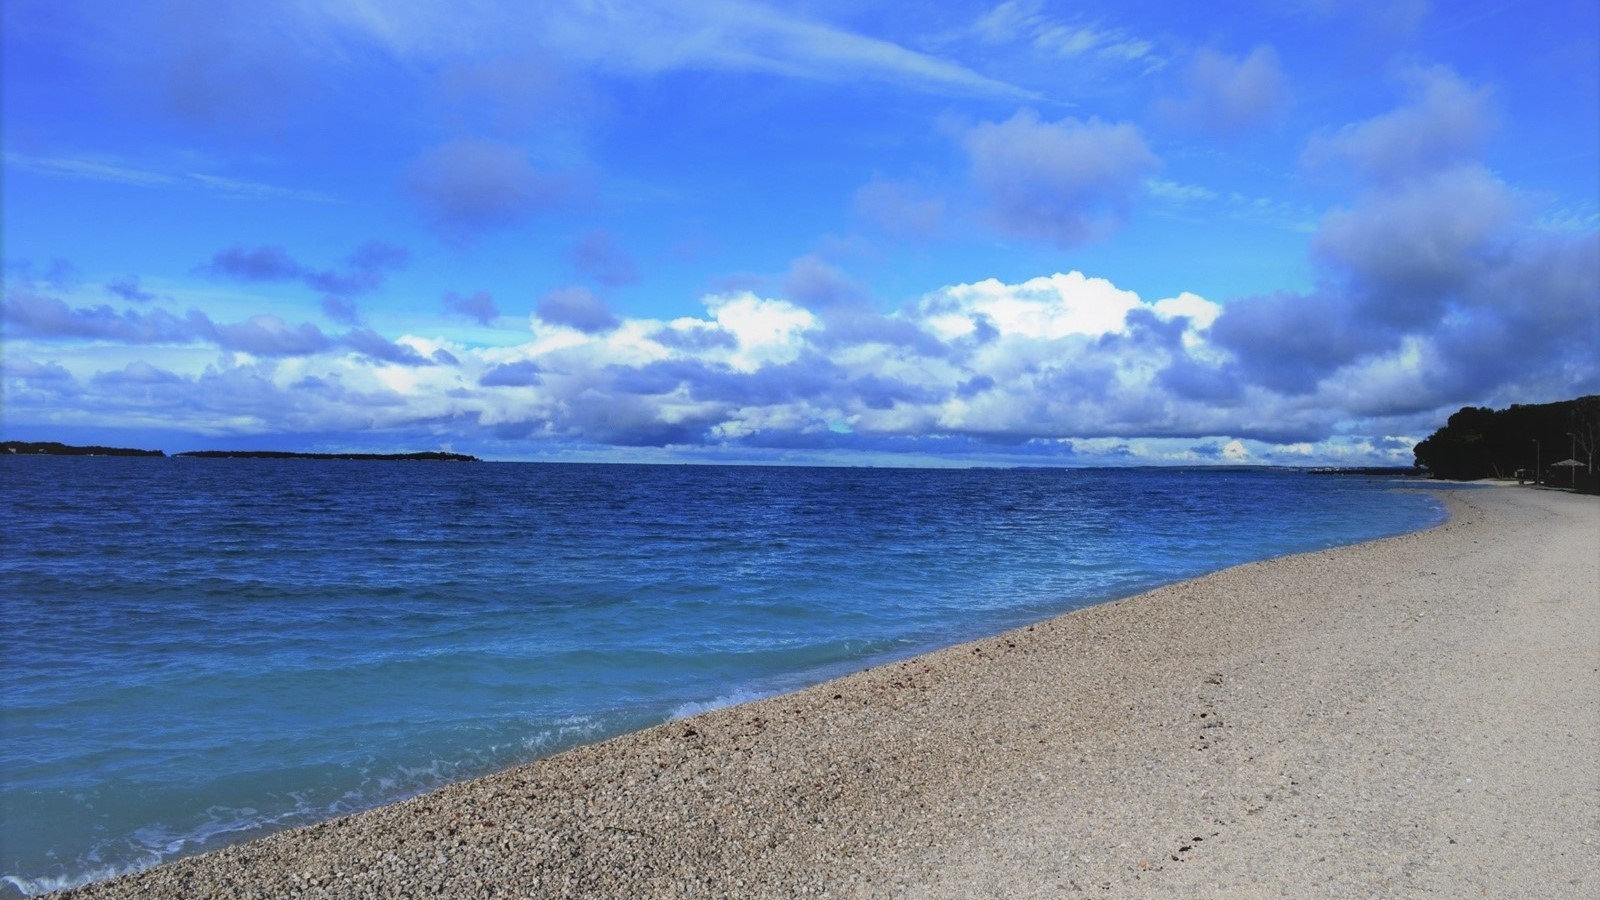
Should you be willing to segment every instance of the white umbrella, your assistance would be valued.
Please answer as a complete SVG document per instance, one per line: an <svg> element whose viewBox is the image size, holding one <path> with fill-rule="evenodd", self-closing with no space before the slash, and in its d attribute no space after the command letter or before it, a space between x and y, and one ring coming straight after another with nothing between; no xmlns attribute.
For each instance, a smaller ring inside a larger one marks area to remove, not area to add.
<svg viewBox="0 0 1600 900"><path fill-rule="evenodd" d="M1570 458L1559 462L1553 463L1551 467L1566 467L1570 469L1569 478L1575 487L1576 469L1584 467L1585 464L1574 458Z"/></svg>

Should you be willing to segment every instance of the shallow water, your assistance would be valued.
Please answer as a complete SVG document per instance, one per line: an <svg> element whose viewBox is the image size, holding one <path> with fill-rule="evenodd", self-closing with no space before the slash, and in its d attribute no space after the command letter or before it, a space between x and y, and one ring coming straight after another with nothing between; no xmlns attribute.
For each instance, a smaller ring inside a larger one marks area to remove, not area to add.
<svg viewBox="0 0 1600 900"><path fill-rule="evenodd" d="M0 459L0 511L8 528L0 570L8 649L0 668L0 893L39 892L370 806L680 715L777 692L1232 564L1415 530L1443 520L1436 501L1374 480L1279 471L1199 470L907 470L21 457Z"/></svg>

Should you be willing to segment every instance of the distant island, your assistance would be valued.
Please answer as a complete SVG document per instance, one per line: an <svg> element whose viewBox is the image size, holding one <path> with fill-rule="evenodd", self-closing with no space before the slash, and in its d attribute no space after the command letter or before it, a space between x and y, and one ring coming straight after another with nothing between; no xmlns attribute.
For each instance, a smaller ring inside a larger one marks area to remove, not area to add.
<svg viewBox="0 0 1600 900"><path fill-rule="evenodd" d="M0 452L15 454L67 456L121 456L144 457L166 457L164 451L98 446L78 446L68 445L57 442L38 442L6 441L0 444Z"/></svg>
<svg viewBox="0 0 1600 900"><path fill-rule="evenodd" d="M476 456L436 451L385 454L379 453L312 453L258 450L203 450L176 453L172 458L239 458L383 461L433 461L480 462ZM168 457L164 451L96 446L76 446L53 442L0 441L0 452L17 455L154 457Z"/></svg>
<svg viewBox="0 0 1600 900"><path fill-rule="evenodd" d="M173 455L179 458L212 458L299 459L375 461L441 461L480 462L479 458L471 455L436 451L388 454L366 453L311 453L257 450L205 450L181 452Z"/></svg>

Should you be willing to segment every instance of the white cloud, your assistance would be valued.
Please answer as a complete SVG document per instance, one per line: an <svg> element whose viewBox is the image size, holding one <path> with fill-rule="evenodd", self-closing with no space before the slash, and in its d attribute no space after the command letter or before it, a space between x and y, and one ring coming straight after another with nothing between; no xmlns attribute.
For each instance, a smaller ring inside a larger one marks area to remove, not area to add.
<svg viewBox="0 0 1600 900"><path fill-rule="evenodd" d="M765 365L792 362L798 357L803 346L803 333L815 327L818 321L813 314L786 301L762 299L748 291L729 296L707 298L706 305L717 325L737 340L737 348L726 356L727 362L740 372L752 372Z"/></svg>
<svg viewBox="0 0 1600 900"><path fill-rule="evenodd" d="M1136 293L1118 289L1106 279L1089 278L1077 271L1032 279L1019 285L1008 285L994 279L948 287L922 300L922 309L936 311L929 322L947 338L972 334L980 317L988 320L1002 335L1040 340L1054 340L1070 335L1097 336L1122 330L1128 313L1142 305Z"/></svg>
<svg viewBox="0 0 1600 900"><path fill-rule="evenodd" d="M1417 335L1316 369L1313 376L1279 391L1255 376L1291 364L1274 356L1302 352L1283 338L1278 309L1243 313L1274 344L1219 343L1217 328L1237 312L1192 293L1153 300L1075 271L1010 283L992 279L940 287L890 315L849 303L806 308L788 298L745 291L707 296L703 315L665 321L616 315L614 326L588 331L531 317L527 338L515 346L482 346L415 329L390 343L372 334L359 353L349 337L307 342L292 323L258 316L254 342L284 355L268 358L181 341L169 350L159 329L128 312L48 304L5 308L11 330L4 376L13 421L70 421L78 409L125 421L152 419L193 433L293 433L332 428L448 436L457 446L500 446L499 455L564 453L574 448L662 447L750 456L854 451L970 455L992 458L1094 461L1394 461L1403 449L1380 436L1398 430L1373 424L1369 439L1342 430L1350 420L1384 422L1452 399L1431 373L1445 373L1478 333ZM1558 255L1542 257L1546 280L1569 294L1594 281L1593 268ZM96 353L57 353L56 338L94 326L108 343ZM1323 322L1290 318L1312 348L1329 330ZM1403 409L1371 406L1371 397L1410 394ZM849 322L854 339L839 340L838 321ZM1508 322L1519 334L1537 324Z"/></svg>

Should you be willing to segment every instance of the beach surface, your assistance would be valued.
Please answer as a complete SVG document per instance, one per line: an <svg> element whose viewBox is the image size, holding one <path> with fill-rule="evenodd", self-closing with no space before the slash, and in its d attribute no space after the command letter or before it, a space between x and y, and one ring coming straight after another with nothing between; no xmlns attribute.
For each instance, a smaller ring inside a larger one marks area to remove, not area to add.
<svg viewBox="0 0 1600 900"><path fill-rule="evenodd" d="M70 897L960 897L1596 897L1600 887L1600 500L1526 487L1447 491L1451 522L1424 533L1235 568L786 695L683 719L399 803L66 892Z"/></svg>

